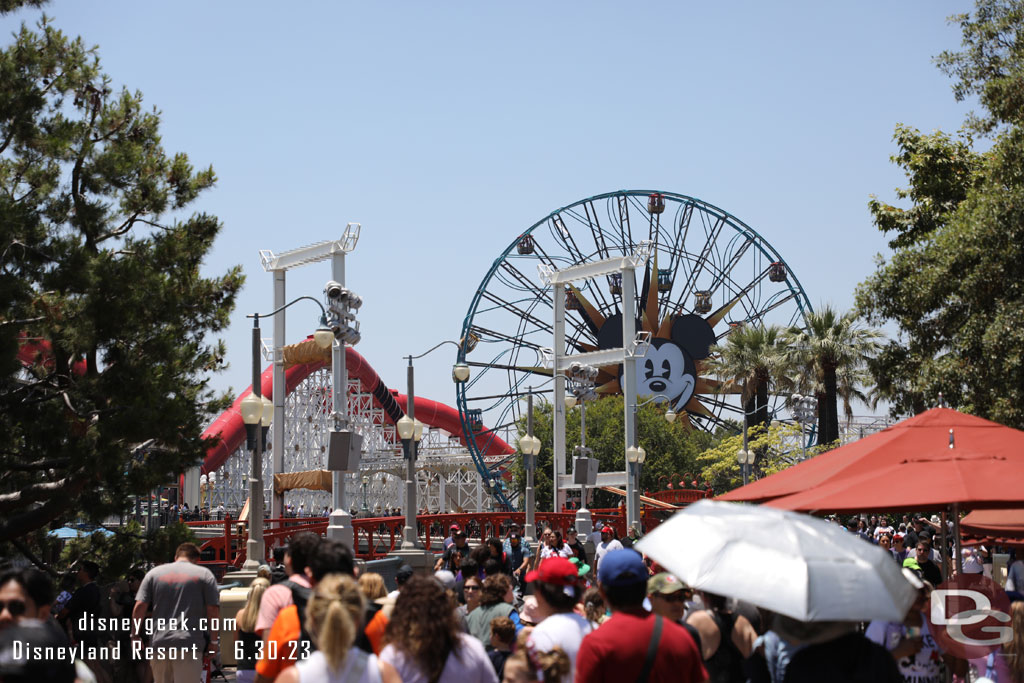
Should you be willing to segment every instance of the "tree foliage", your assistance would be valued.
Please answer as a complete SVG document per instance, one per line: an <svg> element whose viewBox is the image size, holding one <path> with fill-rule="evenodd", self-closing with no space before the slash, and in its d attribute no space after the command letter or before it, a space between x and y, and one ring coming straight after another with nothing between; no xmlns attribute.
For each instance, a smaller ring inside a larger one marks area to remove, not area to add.
<svg viewBox="0 0 1024 683"><path fill-rule="evenodd" d="M1005 126L1021 126L1024 116L1024 4L1016 0L977 0L974 17L969 14L954 15L950 20L960 25L963 36L963 49L959 51L944 51L935 61L944 73L956 79L953 88L956 99L962 101L971 96L977 96L986 112L982 114L970 114L967 123L970 128L986 134Z"/></svg>
<svg viewBox="0 0 1024 683"><path fill-rule="evenodd" d="M664 418L665 408L655 402L640 406L637 412L638 443L647 453L646 463L641 472L640 489L653 491L663 489L668 482L697 471L697 455L718 440L720 436L686 427L680 421L670 424ZM624 405L622 396L607 396L594 401L586 401L586 445L594 451L593 457L599 459L599 472L625 471ZM550 510L552 505L552 479L553 407L551 403L535 401L534 433L543 443L535 474L536 508ZM567 452L567 470L571 473L573 449L580 444L580 411L578 407L569 412L566 428ZM616 507L621 499L605 491L594 491L592 507ZM514 485L520 491L525 490L525 471L520 460L513 465ZM521 418L518 426L520 436L526 433L526 418Z"/></svg>
<svg viewBox="0 0 1024 683"><path fill-rule="evenodd" d="M842 396L848 412L850 399L858 395L857 383L864 380L863 370L869 360L878 352L881 332L860 325L855 311L840 313L826 305L821 310L806 314L806 328L789 330L788 338L789 350L797 367L803 368L804 377L795 383L802 388L810 387L817 397L818 413L818 444L827 444L839 440L838 399Z"/></svg>
<svg viewBox="0 0 1024 683"><path fill-rule="evenodd" d="M780 472L797 463L804 457L810 458L830 449L834 445L821 445L803 449L799 445L804 437L799 426L789 423L773 422L769 425L758 424L748 429L748 448L757 452L758 457L752 469L752 481ZM737 455L742 448L742 434L733 434L720 440L717 444L698 455L698 469L701 479L709 484L716 495L724 493L742 485L742 474Z"/></svg>
<svg viewBox="0 0 1024 683"><path fill-rule="evenodd" d="M145 492L201 459L207 445L199 438L209 415L226 405L207 387L209 373L222 367L223 345L209 335L223 329L243 279L237 267L218 277L203 277L199 270L222 226L214 216L198 213L184 218L184 209L216 181L212 168L195 171L185 154L167 155L160 144L158 111L144 108L141 93L112 89L95 50L57 30L43 16L36 30L23 26L0 56L0 393L0 540L17 537L78 509L95 518L121 510L128 494Z"/></svg>
<svg viewBox="0 0 1024 683"><path fill-rule="evenodd" d="M137 521L132 520L112 536L96 533L68 541L60 553L60 569L68 569L81 559L90 559L101 567L101 580L116 580L125 576L130 569L153 564L162 564L173 560L175 550L181 543L188 542L196 543L197 539L191 528L182 523L178 522L161 527L148 534L143 533L142 527Z"/></svg>
<svg viewBox="0 0 1024 683"><path fill-rule="evenodd" d="M968 121L973 128L995 134L992 147L983 154L973 151L969 137L954 142L940 132L929 136L896 133L900 159L927 159L927 163L900 163L907 173L910 189L900 191L900 197L910 199L913 206L902 211L877 202L871 206L876 225L884 232L897 231L897 248L889 260L880 259L876 273L858 287L857 305L870 322L894 322L900 332L870 364L880 397L890 401L894 415L916 413L936 403L941 392L955 407L1019 428L1024 427L1024 159L1023 107L1024 65L1020 35L1024 5L1020 0L979 1L974 16L957 17L964 32L964 51L943 53L938 64L958 80L954 88L958 99L976 93L987 112ZM934 220L908 219L918 215L934 216ZM889 220L892 215L909 217L903 222Z"/></svg>
<svg viewBox="0 0 1024 683"><path fill-rule="evenodd" d="M768 396L770 390L785 391L794 385L796 373L787 345L783 328L776 326L745 325L736 327L730 331L723 344L712 347L707 369L724 380L723 390L728 391L740 388L741 401L750 424L768 424L772 418L769 413Z"/></svg>

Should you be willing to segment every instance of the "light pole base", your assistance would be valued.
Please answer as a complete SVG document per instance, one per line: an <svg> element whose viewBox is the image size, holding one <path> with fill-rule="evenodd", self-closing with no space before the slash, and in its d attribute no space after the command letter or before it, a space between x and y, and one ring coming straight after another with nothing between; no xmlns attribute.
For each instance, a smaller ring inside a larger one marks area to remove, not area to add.
<svg viewBox="0 0 1024 683"><path fill-rule="evenodd" d="M349 513L340 508L334 510L330 515L326 535L328 539L342 542L355 552L357 551L354 545L354 530L352 526L352 519Z"/></svg>
<svg viewBox="0 0 1024 683"><path fill-rule="evenodd" d="M263 542L250 538L246 544L246 559L242 566L242 571L256 573L260 565L265 563L265 560L261 559L264 553Z"/></svg>
<svg viewBox="0 0 1024 683"><path fill-rule="evenodd" d="M391 552L387 556L400 558L403 564L407 564L412 567L417 574L428 575L432 575L435 562L436 562L434 553L421 548L413 549L406 549L402 548Z"/></svg>
<svg viewBox="0 0 1024 683"><path fill-rule="evenodd" d="M585 508L581 508L577 510L576 516L574 521L574 525L579 535L584 535L588 538L593 531L593 524L591 512Z"/></svg>

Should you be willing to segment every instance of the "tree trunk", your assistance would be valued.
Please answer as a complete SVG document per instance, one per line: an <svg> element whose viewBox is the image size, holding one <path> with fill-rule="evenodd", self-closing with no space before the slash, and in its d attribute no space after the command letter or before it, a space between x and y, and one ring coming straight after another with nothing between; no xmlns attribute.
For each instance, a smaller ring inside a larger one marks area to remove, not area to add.
<svg viewBox="0 0 1024 683"><path fill-rule="evenodd" d="M768 402L768 377L760 378L756 392L756 412L754 416L754 423L761 425L767 428L770 421Z"/></svg>
<svg viewBox="0 0 1024 683"><path fill-rule="evenodd" d="M838 401L836 366L829 364L823 367L824 393L824 410L819 409L819 414L824 414L825 420L824 428L819 443L832 443L839 438L837 399Z"/></svg>

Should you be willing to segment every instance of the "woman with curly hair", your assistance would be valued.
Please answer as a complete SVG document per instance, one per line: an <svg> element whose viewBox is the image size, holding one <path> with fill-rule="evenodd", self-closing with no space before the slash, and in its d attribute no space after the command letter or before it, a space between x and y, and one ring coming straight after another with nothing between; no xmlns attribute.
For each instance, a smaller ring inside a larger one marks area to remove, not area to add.
<svg viewBox="0 0 1024 683"><path fill-rule="evenodd" d="M305 659L286 669L275 680L279 683L402 683L395 670L382 662L373 654L368 654L353 645L364 616L365 602L356 582L351 576L340 574L328 574L318 583L309 600L306 610L306 627L318 649Z"/></svg>
<svg viewBox="0 0 1024 683"><path fill-rule="evenodd" d="M469 633L482 642L490 642L490 628L491 620L497 617L507 617L512 618L514 622L518 622L518 615L511 603L514 599L511 580L505 574L496 574L485 579L482 587L479 607L468 614L467 623Z"/></svg>
<svg viewBox="0 0 1024 683"><path fill-rule="evenodd" d="M402 587L385 633L386 645L381 653L381 659L387 667L393 667L405 683L497 683L496 674L482 643L478 640L462 632L454 602L443 586L433 578L414 576Z"/></svg>

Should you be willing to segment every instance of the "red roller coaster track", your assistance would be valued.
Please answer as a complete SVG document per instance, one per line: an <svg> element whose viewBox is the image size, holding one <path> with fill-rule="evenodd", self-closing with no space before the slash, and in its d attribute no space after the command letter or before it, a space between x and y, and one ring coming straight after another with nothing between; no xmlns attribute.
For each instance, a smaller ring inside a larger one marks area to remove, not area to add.
<svg viewBox="0 0 1024 683"><path fill-rule="evenodd" d="M204 438L220 437L216 444L209 449L201 467L201 473L218 470L233 452L245 441L245 426L241 419L240 406L242 399L251 392L251 386L236 399L231 407L219 416L204 432ZM406 396L389 390L376 372L363 356L351 348L346 348L346 364L349 376L358 378L365 390L372 394L375 405L384 410L387 420L392 424L404 414L400 406L406 403ZM416 418L426 425L441 429L458 437L465 446L466 440L458 410L442 403L418 396L414 398ZM317 370L326 366L323 361L292 366L285 371L286 394L290 394L304 379ZM509 455L515 452L514 448L496 436L473 435L477 445L488 455ZM272 395L273 381L273 367L269 366L261 375L261 394L267 396Z"/></svg>
<svg viewBox="0 0 1024 683"><path fill-rule="evenodd" d="M201 467L202 474L218 470L245 440L246 434L240 411L240 401L252 391L251 386L234 401L231 407L215 419L203 433L204 438L217 439L208 450ZM389 390L376 372L363 356L351 348L346 348L346 364L349 376L359 379L364 389L373 395L374 404L383 410L388 421L393 424L405 413L400 406L406 404L406 396ZM465 446L466 438L457 409L442 403L421 397L414 397L416 417L426 425L441 429L458 437ZM27 366L38 362L53 363L48 340L32 341L24 338L18 353L19 360ZM326 366L325 361L293 365L285 370L286 396L312 373ZM510 455L516 450L495 435L491 437L485 433L472 437L486 455ZM273 367L269 366L261 375L261 395L271 396L273 387ZM73 364L75 374L83 374L85 370L84 360Z"/></svg>

